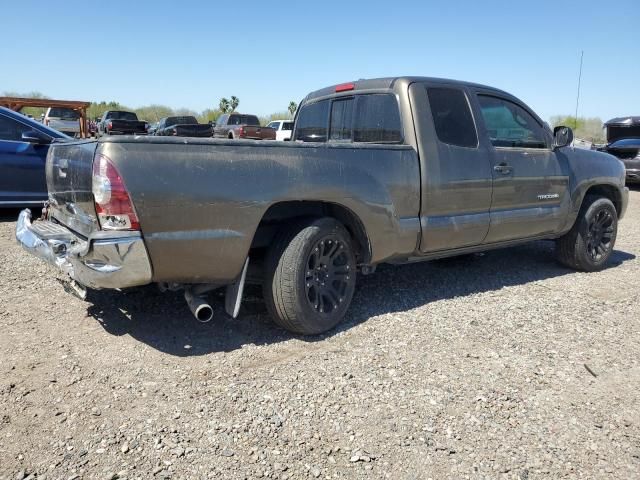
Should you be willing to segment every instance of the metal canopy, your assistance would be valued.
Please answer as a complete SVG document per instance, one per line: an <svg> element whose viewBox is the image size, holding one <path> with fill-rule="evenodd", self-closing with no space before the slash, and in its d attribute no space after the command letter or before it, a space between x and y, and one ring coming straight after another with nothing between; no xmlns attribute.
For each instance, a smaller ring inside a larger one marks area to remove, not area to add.
<svg viewBox="0 0 640 480"><path fill-rule="evenodd" d="M80 138L87 138L87 131L86 110L89 106L91 102L75 101L30 98L12 97L0 97L0 106L2 106L18 112L25 107L33 107L46 108L55 107L68 108L79 112L80 116L79 120L80 134Z"/></svg>

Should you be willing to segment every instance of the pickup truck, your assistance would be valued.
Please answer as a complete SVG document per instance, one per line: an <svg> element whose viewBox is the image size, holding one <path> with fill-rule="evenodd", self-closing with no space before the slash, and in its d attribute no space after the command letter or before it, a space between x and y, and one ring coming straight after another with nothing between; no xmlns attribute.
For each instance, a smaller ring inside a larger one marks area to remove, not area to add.
<svg viewBox="0 0 640 480"><path fill-rule="evenodd" d="M134 112L112 110L104 112L97 124L96 137L112 135L147 135L148 124L144 121L140 121Z"/></svg>
<svg viewBox="0 0 640 480"><path fill-rule="evenodd" d="M276 132L273 128L267 127L261 127L257 116L253 115L248 115L235 113L221 115L216 121L213 131L213 137L219 138L238 139L269 140L276 140Z"/></svg>
<svg viewBox="0 0 640 480"><path fill-rule="evenodd" d="M609 120L604 125L608 143L596 149L612 154L617 157L624 163L626 171L626 182L629 184L636 183L640 183L640 116L631 116L627 117L620 117Z"/></svg>
<svg viewBox="0 0 640 480"><path fill-rule="evenodd" d="M274 129L276 132L276 140L282 141L286 141L290 140L293 128L293 120L272 120L267 126Z"/></svg>
<svg viewBox="0 0 640 480"><path fill-rule="evenodd" d="M196 118L192 116L172 116L163 118L159 121L157 126L154 131L154 135L159 136L199 137L212 137L212 129L210 125L206 124L199 124Z"/></svg>
<svg viewBox="0 0 640 480"><path fill-rule="evenodd" d="M205 322L213 316L206 292L225 287L225 310L234 317L238 314L245 282L261 282L267 309L278 324L294 333L315 334L331 329L346 315L359 274L371 274L378 264L415 262L482 251L543 239L555 239L557 259L570 268L591 272L604 268L613 252L619 222L629 202L623 163L607 153L571 148L573 133L569 127L550 128L524 102L501 90L471 83L420 76L364 80L329 87L307 95L298 110L291 142L239 142L226 140L143 137L116 137L52 145L47 164L49 203L44 219L32 222L29 210L21 211L16 228L17 239L26 249L69 274L72 285L81 297L88 288L122 288L155 283L168 290L182 290L193 315Z"/></svg>

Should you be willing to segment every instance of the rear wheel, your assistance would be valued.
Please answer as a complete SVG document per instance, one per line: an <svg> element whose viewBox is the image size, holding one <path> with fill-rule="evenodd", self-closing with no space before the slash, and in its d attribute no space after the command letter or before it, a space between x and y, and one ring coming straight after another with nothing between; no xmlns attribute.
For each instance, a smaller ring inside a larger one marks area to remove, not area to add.
<svg viewBox="0 0 640 480"><path fill-rule="evenodd" d="M593 196L587 196L584 201L578 217L574 225L570 231L556 241L556 254L559 261L565 265L575 269L590 272L603 269L612 254L617 234L617 226L618 222L617 213L614 205L608 198Z"/></svg>
<svg viewBox="0 0 640 480"><path fill-rule="evenodd" d="M275 240L267 255L265 268L264 295L267 308L277 324L290 331L302 334L316 334L324 332L332 328L342 320L351 302L355 288L356 276L356 261L351 237L345 228L333 218L321 218L305 224L299 224L281 232Z"/></svg>

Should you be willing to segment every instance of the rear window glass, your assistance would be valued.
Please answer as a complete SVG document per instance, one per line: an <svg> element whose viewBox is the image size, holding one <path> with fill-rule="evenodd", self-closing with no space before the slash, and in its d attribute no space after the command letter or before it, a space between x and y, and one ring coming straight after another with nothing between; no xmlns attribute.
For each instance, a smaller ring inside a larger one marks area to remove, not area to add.
<svg viewBox="0 0 640 480"><path fill-rule="evenodd" d="M357 100L353 130L353 140L357 142L380 143L397 143L402 141L402 133L401 124L398 106L395 96L388 94L367 94L357 96Z"/></svg>
<svg viewBox="0 0 640 480"><path fill-rule="evenodd" d="M292 130L293 128L293 122L284 122L282 128L282 130Z"/></svg>
<svg viewBox="0 0 640 480"><path fill-rule="evenodd" d="M330 140L352 140L352 129L353 107L354 98L348 98L339 100L333 101L331 110L330 129Z"/></svg>
<svg viewBox="0 0 640 480"><path fill-rule="evenodd" d="M198 123L195 117L191 116L180 116L178 117L168 117L166 121L166 125L168 126L172 125L189 124L196 124Z"/></svg>
<svg viewBox="0 0 640 480"><path fill-rule="evenodd" d="M120 111L113 111L109 113L107 117L110 119L116 119L132 121L136 121L138 120L136 114L132 112Z"/></svg>
<svg viewBox="0 0 640 480"><path fill-rule="evenodd" d="M478 144L477 136L475 126L468 102L464 93L462 90L451 88L428 88L427 90L434 123L438 139L442 142L451 145L465 147L476 148Z"/></svg>
<svg viewBox="0 0 640 480"><path fill-rule="evenodd" d="M303 106L298 115L297 120L296 136L294 140L299 140L307 142L323 142L327 140L327 125L329 105L329 100L325 100Z"/></svg>
<svg viewBox="0 0 640 480"><path fill-rule="evenodd" d="M58 118L64 120L78 120L80 117L80 113L72 109L66 108L54 107L49 110L48 117L51 118Z"/></svg>

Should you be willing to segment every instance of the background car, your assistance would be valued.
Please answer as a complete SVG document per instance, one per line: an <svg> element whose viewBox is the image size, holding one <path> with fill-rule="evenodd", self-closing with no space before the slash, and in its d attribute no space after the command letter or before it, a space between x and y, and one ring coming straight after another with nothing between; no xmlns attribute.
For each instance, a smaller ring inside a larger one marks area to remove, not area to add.
<svg viewBox="0 0 640 480"><path fill-rule="evenodd" d="M70 136L75 136L80 134L80 126L79 121L80 117L80 113L70 108L58 107L50 107L45 114L43 123L51 128Z"/></svg>
<svg viewBox="0 0 640 480"><path fill-rule="evenodd" d="M35 206L43 203L47 198L47 189L45 177L45 160L51 143L55 141L63 141L72 140L67 135L47 127L42 124L14 111L0 107L0 207Z"/></svg>
<svg viewBox="0 0 640 480"><path fill-rule="evenodd" d="M276 140L282 141L286 140L290 140L294 122L291 120L275 120L270 122L267 126L276 130Z"/></svg>

